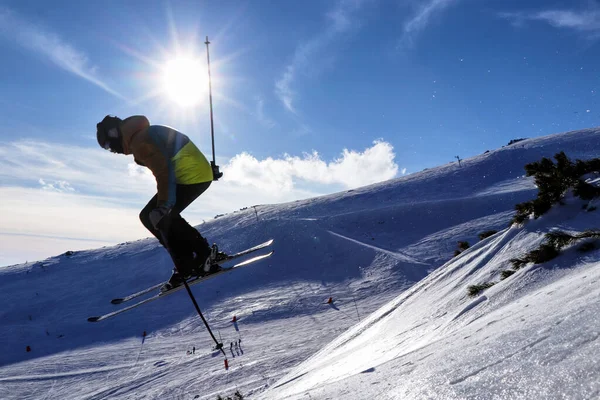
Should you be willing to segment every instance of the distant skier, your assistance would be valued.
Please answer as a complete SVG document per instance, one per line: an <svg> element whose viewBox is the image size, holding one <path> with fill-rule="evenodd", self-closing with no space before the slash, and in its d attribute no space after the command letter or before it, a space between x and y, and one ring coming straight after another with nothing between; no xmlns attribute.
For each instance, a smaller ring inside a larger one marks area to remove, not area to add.
<svg viewBox="0 0 600 400"><path fill-rule="evenodd" d="M157 182L157 193L140 212L140 219L143 225L168 249L176 267L171 277L161 290L169 290L182 284L184 280L196 275L202 276L215 272L220 268L216 263L224 255L209 245L207 240L181 217L180 213L209 187L213 180L213 169L204 155L187 136L170 127L158 125L151 125L145 116L132 116L123 120L117 117L107 115L97 126L97 139L100 146L114 153L129 155L133 155L136 163L151 170Z"/></svg>

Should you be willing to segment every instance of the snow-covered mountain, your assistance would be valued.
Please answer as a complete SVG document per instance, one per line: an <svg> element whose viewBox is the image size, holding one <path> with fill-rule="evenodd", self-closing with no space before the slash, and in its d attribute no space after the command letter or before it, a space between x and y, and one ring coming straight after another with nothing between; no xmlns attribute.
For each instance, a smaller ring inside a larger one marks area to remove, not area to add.
<svg viewBox="0 0 600 400"><path fill-rule="evenodd" d="M557 258L544 264L528 264L502 281L501 272L511 268L510 260L536 248L553 228L576 233L599 226L600 211L583 210L582 201L573 198L523 227L508 227L516 203L534 198L537 192L531 178L524 177L524 165L564 150L571 159L590 159L600 155L600 130L590 129L523 141L464 160L359 189L286 204L256 206L226 215L197 227L204 235L232 253L273 237L275 253L271 258L192 287L199 304L227 351L229 370L224 370L224 356L210 350L213 344L184 291L99 323L88 323L86 318L116 309L109 301L169 278L171 267L167 253L152 238L113 247L78 252L0 269L0 397L4 399L215 399L241 393L245 398L280 399L582 398L600 397L600 326L599 251L578 252L575 244ZM467 296L467 286L493 281L497 284L474 297ZM453 258L458 241L467 241L472 247ZM478 234L492 229L499 232L479 242Z"/></svg>

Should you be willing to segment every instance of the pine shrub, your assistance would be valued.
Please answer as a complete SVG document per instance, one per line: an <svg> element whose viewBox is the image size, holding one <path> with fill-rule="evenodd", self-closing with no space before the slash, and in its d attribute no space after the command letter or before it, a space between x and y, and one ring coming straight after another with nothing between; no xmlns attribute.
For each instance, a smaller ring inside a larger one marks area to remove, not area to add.
<svg viewBox="0 0 600 400"><path fill-rule="evenodd" d="M567 233L559 231L548 232L545 236L547 243L553 246L559 250L577 240L577 237L571 235Z"/></svg>
<svg viewBox="0 0 600 400"><path fill-rule="evenodd" d="M536 219L547 212L556 203L562 203L562 198L569 189L573 188L573 194L587 201L600 196L600 189L580 179L586 174L600 171L600 158L585 161L577 160L574 164L563 151L554 156L556 162L544 157L540 161L527 164L525 168L527 176L533 176L538 190L538 195L536 199L515 205L516 213L511 222L519 224L525 222L531 214Z"/></svg>
<svg viewBox="0 0 600 400"><path fill-rule="evenodd" d="M459 241L458 244L458 250L457 248L454 252L454 257L456 257L457 256L470 247L469 243L466 241Z"/></svg>
<svg viewBox="0 0 600 400"><path fill-rule="evenodd" d="M539 248L530 252L524 256L519 258L514 258L510 260L515 270L519 269L530 262L537 264L543 263L551 260L555 258L559 255L561 249L582 239L600 239L600 230L588 230L574 235L560 231L556 231L550 232L545 235L546 243L541 244ZM583 252L593 250L597 247L594 241L581 245L578 250Z"/></svg>
<svg viewBox="0 0 600 400"><path fill-rule="evenodd" d="M538 249L531 251L528 255L530 259L534 264L538 264L546 262L551 260L555 258L559 255L559 250L555 247L549 244L542 244Z"/></svg>
<svg viewBox="0 0 600 400"><path fill-rule="evenodd" d="M539 264L553 259L558 256L559 250L552 245L548 244L542 244L539 248L530 252L524 256L520 258L514 258L510 260L511 264L516 271L532 261L535 264Z"/></svg>
<svg viewBox="0 0 600 400"><path fill-rule="evenodd" d="M467 290L469 298L470 297L474 297L486 289L493 286L496 283L492 282L487 282L485 283L473 285L468 286Z"/></svg>
<svg viewBox="0 0 600 400"><path fill-rule="evenodd" d="M467 250L470 246L468 242L466 241L460 241L459 240L458 245L459 250L463 251Z"/></svg>
<svg viewBox="0 0 600 400"><path fill-rule="evenodd" d="M554 231L546 234L546 239L548 243L554 246L559 250L566 246L574 243L579 240L591 238L596 239L600 239L600 230L597 229L595 230L590 229L578 234L572 235L564 232L558 231Z"/></svg>
<svg viewBox="0 0 600 400"><path fill-rule="evenodd" d="M223 396L218 395L216 400L243 400L244 398L242 394L241 394L239 391L239 390L234 393L233 398L229 396L225 398L221 397Z"/></svg>
<svg viewBox="0 0 600 400"><path fill-rule="evenodd" d="M509 277L515 273L517 271L513 270L503 270L501 273L501 279L503 280Z"/></svg>
<svg viewBox="0 0 600 400"><path fill-rule="evenodd" d="M517 270L521 268L526 265L529 261L526 257L521 257L523 258L514 258L510 260L511 264L512 264L514 269Z"/></svg>
<svg viewBox="0 0 600 400"><path fill-rule="evenodd" d="M580 179L575 183L573 194L585 200L590 200L600 196L600 188L592 185Z"/></svg>
<svg viewBox="0 0 600 400"><path fill-rule="evenodd" d="M518 139L513 139L509 141L508 146L509 146L516 143L527 139L525 138L516 138Z"/></svg>
<svg viewBox="0 0 600 400"><path fill-rule="evenodd" d="M479 239L482 240L493 235L497 233L499 231L493 230L488 230L483 232L478 235Z"/></svg>

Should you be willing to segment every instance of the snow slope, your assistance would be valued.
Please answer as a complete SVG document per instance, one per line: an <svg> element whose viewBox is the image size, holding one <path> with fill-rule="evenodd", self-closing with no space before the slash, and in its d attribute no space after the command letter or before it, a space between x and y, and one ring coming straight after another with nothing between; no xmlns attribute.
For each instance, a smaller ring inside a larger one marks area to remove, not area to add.
<svg viewBox="0 0 600 400"><path fill-rule="evenodd" d="M597 157L600 149L600 130L592 129L528 140L455 163L351 191L279 205L261 205L226 215L198 227L200 231L227 251L237 251L273 237L275 254L269 259L194 287L193 291L210 324L226 345L230 369L223 369L223 356L211 351L212 343L184 291L94 325L85 318L116 309L108 301L168 278L171 269L168 255L155 240L146 239L113 247L84 251L0 269L0 399L214 398L240 392L247 398L445 398L597 398L600 392L598 300L599 252L580 253L572 248L550 263L527 267L473 299L466 296L467 285L498 279L501 270L509 268L508 260L538 246L544 233L555 228L577 231L597 227L600 213L583 211L576 200L523 227L506 228L515 204L536 196L532 180L524 177L523 165L563 150L573 159ZM501 231L452 259L459 239L475 245L478 233L491 229ZM195 354L186 354L195 345Z"/></svg>
<svg viewBox="0 0 600 400"><path fill-rule="evenodd" d="M517 398L570 398L594 399L600 396L600 259L597 253L579 253L573 247L553 261L540 265L529 265L501 282L500 271L510 268L510 259L533 249L540 241L542 235L557 226L566 231L580 232L592 226L597 227L600 217L581 210L581 201L572 201L567 208L523 228L508 228L469 249L381 308L367 319L340 336L315 355L281 379L263 398L275 399L378 398L410 399ZM469 298L465 289L467 285L490 281L500 282L475 298Z"/></svg>

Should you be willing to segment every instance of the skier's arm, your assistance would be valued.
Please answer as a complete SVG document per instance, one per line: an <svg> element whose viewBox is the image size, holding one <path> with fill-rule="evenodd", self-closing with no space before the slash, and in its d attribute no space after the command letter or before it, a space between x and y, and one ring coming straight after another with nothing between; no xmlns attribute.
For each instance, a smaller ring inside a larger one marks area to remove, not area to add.
<svg viewBox="0 0 600 400"><path fill-rule="evenodd" d="M135 157L152 171L157 183L157 190L158 194L157 199L157 207L164 206L171 208L175 204L176 198L176 180L173 165L170 159L165 156L157 147L151 144L144 145L144 151Z"/></svg>

